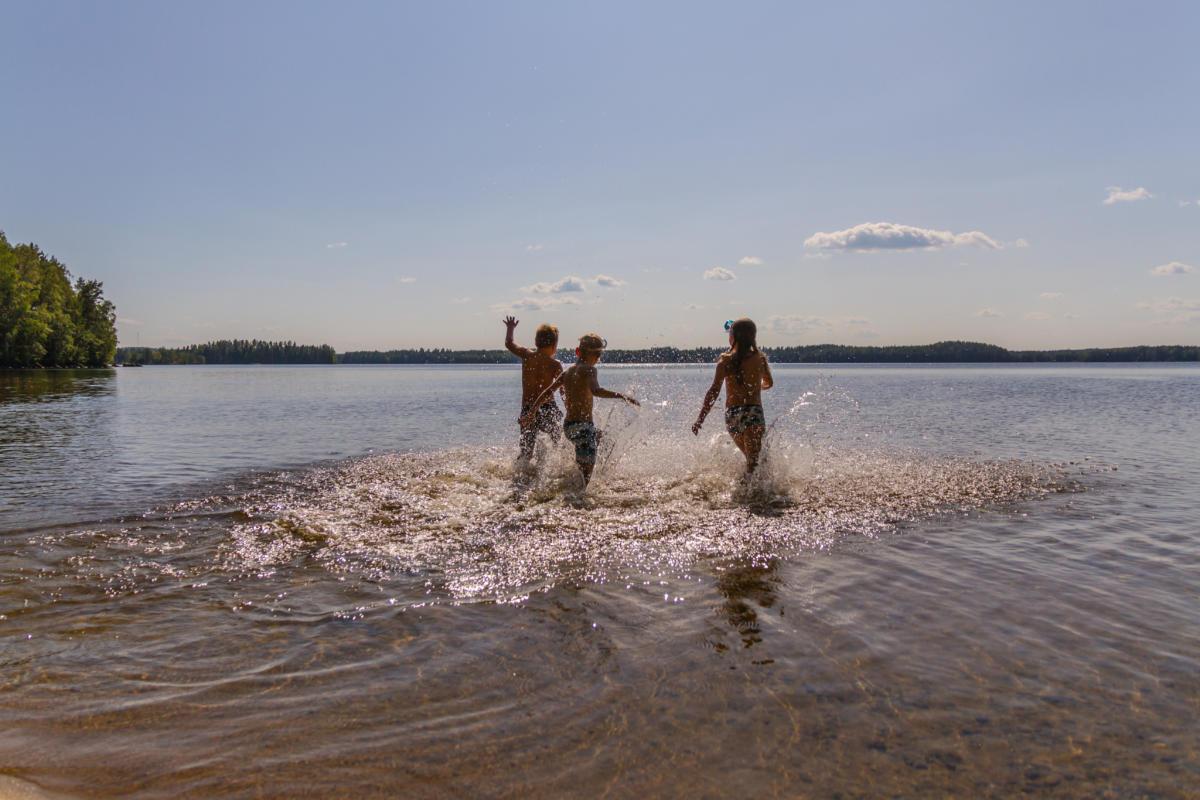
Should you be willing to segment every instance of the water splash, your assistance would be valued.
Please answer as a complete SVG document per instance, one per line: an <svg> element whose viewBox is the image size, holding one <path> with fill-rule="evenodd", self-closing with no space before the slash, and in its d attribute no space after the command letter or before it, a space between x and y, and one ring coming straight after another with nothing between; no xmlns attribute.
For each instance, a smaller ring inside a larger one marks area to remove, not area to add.
<svg viewBox="0 0 1200 800"><path fill-rule="evenodd" d="M531 465L520 464L503 448L467 448L433 453L374 456L289 475L245 497L246 522L235 525L221 556L229 569L266 574L300 561L379 582L419 575L427 594L450 599L511 599L564 582L605 582L647 575L685 576L704 558L756 560L828 547L847 535L873 536L934 514L967 512L1063 489L1064 482L1057 468L1018 462L939 457L864 443L870 434L856 428L857 401L838 387L819 383L770 425L761 468L750 480L743 477L744 461L724 431L712 430L692 438L677 403L654 399L640 412L615 404L597 414L605 434L592 483L584 493L569 444L542 441Z"/></svg>

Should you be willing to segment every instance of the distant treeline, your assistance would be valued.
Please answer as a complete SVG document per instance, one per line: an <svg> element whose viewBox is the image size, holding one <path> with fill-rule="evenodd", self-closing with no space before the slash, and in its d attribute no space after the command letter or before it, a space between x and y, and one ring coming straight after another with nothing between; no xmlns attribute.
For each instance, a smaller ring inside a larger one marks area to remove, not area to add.
<svg viewBox="0 0 1200 800"><path fill-rule="evenodd" d="M254 340L221 340L179 348L123 347L117 351L117 363L157 365L206 364L334 364L337 359L334 349L328 345L300 345L293 342L277 342Z"/></svg>
<svg viewBox="0 0 1200 800"><path fill-rule="evenodd" d="M502 364L515 362L516 358L506 350L469 350L429 349L421 349L378 351L354 351L343 353L338 356L339 363L352 364Z"/></svg>
<svg viewBox="0 0 1200 800"><path fill-rule="evenodd" d="M773 363L1024 363L1047 362L1145 362L1200 361L1200 346L1149 346L1038 351L1012 351L993 345L972 342L948 341L928 345L882 346L813 345L763 348ZM353 351L337 355L329 345L307 346L293 343L236 340L213 342L181 348L120 348L116 360L126 363L175 364L505 364L517 359L505 350L414 349L383 351ZM656 363L713 363L723 349L660 347L636 350L607 349L604 362L623 364ZM557 354L563 362L574 361L574 354L567 348Z"/></svg>
<svg viewBox="0 0 1200 800"><path fill-rule="evenodd" d="M53 257L48 257L34 244L11 245L0 231L0 368L75 367L103 367L113 363L117 340L115 328L115 309L112 303L104 298L100 281L77 278L73 284L66 266Z"/></svg>

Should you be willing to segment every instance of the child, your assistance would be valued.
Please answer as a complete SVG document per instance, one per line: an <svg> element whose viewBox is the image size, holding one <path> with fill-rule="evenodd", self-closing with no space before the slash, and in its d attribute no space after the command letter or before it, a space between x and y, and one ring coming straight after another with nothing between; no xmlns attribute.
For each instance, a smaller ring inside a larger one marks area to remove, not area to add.
<svg viewBox="0 0 1200 800"><path fill-rule="evenodd" d="M503 320L507 328L505 347L522 361L522 406L520 418L520 457L527 460L532 456L538 431L548 433L556 443L560 437L559 424L563 416L550 392L544 399L538 400L544 389L552 384L564 372L561 363L554 358L557 349L558 331L554 325L540 324L535 334L536 350L530 350L514 343L514 329L520 323L515 317L509 316ZM526 422L526 414L531 414L530 420Z"/></svg>
<svg viewBox="0 0 1200 800"><path fill-rule="evenodd" d="M699 416L692 428L694 434L698 434L705 419L720 394L722 382L726 389L726 427L732 438L747 459L747 473L752 473L757 467L766 428L760 390L773 388L773 380L766 357L756 347L756 324L748 318L726 321L725 328L729 333L730 350L719 357L713 382L705 397Z"/></svg>
<svg viewBox="0 0 1200 800"><path fill-rule="evenodd" d="M566 370L538 396L532 406L537 407L561 387L564 392L566 411L564 431L567 438L575 447L577 464L583 476L585 488L590 480L595 463L598 443L602 433L595 426L593 420L593 397L624 400L636 406L640 404L636 399L599 387L596 365L606 344L597 334L589 333L580 338L576 353L578 361ZM522 418L522 423L533 419L534 411L527 411Z"/></svg>

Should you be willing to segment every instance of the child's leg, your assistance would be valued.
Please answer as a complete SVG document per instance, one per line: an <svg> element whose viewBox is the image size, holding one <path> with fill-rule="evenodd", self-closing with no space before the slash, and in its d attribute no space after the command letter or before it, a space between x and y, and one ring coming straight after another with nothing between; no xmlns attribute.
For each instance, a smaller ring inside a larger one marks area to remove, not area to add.
<svg viewBox="0 0 1200 800"><path fill-rule="evenodd" d="M594 463L586 463L582 461L577 461L577 464L583 476L585 486L589 484L594 467Z"/></svg>
<svg viewBox="0 0 1200 800"><path fill-rule="evenodd" d="M754 472L759 463L763 439L765 432L765 428L758 426L752 426L745 431L742 436L745 443L741 447L747 459L748 472Z"/></svg>
<svg viewBox="0 0 1200 800"><path fill-rule="evenodd" d="M524 459L531 459L535 450L537 430L534 426L526 427L522 426L520 430L520 457Z"/></svg>

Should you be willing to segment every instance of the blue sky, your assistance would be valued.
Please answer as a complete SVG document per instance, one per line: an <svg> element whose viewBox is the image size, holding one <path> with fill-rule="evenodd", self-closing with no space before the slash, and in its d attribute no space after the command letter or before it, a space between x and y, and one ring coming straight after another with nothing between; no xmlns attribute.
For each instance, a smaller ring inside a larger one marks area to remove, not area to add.
<svg viewBox="0 0 1200 800"><path fill-rule="evenodd" d="M355 348L499 346L505 312L521 316L524 339L542 320L556 321L567 338L595 328L617 346L722 344L726 317L755 317L762 343L922 343L955 337L1026 348L1200 342L1200 61L1195 51L1200 5L1193 3L499 3L73 3L4 1L0 76L7 122L0 126L0 226L13 241L35 241L81 274L102 279L119 312L122 343L173 345L226 337L281 338Z"/></svg>

